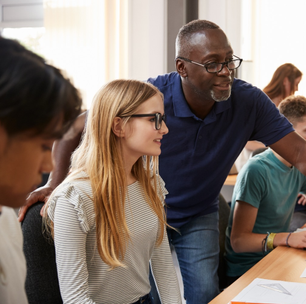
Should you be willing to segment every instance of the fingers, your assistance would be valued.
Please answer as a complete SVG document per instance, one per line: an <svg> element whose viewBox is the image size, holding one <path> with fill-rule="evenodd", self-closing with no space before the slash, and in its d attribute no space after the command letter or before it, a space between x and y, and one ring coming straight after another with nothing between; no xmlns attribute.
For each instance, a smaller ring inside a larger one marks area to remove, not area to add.
<svg viewBox="0 0 306 304"><path fill-rule="evenodd" d="M45 186L40 188L39 188L32 192L28 197L24 206L22 206L19 210L18 216L18 220L21 222L23 221L26 213L29 208L34 204L39 201L45 202L53 190L52 188Z"/></svg>
<svg viewBox="0 0 306 304"><path fill-rule="evenodd" d="M298 196L299 200L298 198L298 204L305 206L306 204L306 196L305 195L300 193Z"/></svg>
<svg viewBox="0 0 306 304"><path fill-rule="evenodd" d="M22 222L26 213L30 206L31 206L38 201L38 199L36 193L32 192L27 199L25 205L24 205L19 209L18 218L19 221Z"/></svg>
<svg viewBox="0 0 306 304"><path fill-rule="evenodd" d="M305 231L301 231L301 232L292 233L288 241L289 246L296 248L305 248L306 246L306 233Z"/></svg>
<svg viewBox="0 0 306 304"><path fill-rule="evenodd" d="M44 214L46 205L46 202L42 207L40 211L40 214L43 218Z"/></svg>

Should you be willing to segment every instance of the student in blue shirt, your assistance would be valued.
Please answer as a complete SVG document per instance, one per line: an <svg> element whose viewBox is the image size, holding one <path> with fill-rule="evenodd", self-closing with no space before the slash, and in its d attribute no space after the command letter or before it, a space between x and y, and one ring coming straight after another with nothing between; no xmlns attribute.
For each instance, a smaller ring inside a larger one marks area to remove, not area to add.
<svg viewBox="0 0 306 304"><path fill-rule="evenodd" d="M162 152L160 158L160 173L169 191L169 195L166 200L168 223L179 230L176 232L168 231L170 243L175 247L184 283L184 294L188 304L197 303L207 303L219 293L217 272L219 257L218 198L221 188L234 162L248 140L258 140L269 146L306 174L306 161L304 157L306 150L306 141L297 134L284 116L280 115L276 107L262 91L243 81L234 78L234 72L240 65L242 61L234 52L225 34L218 25L206 20L194 20L181 28L176 39L176 72L148 79L164 94L165 111L169 128L169 135L163 139ZM44 188L33 193L28 201L29 205L49 194L60 181L54 174L50 183ZM70 148L66 148L64 140L56 147L57 158L69 160L72 146L70 138L66 143ZM75 139L83 130L75 129ZM64 173L68 166L55 169ZM20 220L24 217L25 209L20 212Z"/></svg>

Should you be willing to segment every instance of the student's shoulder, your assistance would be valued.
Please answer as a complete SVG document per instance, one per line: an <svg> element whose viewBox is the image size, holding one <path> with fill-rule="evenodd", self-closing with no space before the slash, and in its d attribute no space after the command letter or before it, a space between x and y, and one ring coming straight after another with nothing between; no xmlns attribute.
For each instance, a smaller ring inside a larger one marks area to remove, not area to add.
<svg viewBox="0 0 306 304"><path fill-rule="evenodd" d="M240 180L244 180L251 179L251 180L262 179L266 175L267 171L271 165L271 163L268 150L249 159L245 165L242 168L238 176Z"/></svg>

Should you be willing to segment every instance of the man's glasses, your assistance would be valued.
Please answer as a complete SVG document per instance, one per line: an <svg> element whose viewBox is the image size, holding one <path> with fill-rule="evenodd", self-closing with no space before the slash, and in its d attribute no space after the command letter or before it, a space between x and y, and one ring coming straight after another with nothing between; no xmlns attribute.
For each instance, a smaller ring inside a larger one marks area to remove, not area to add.
<svg viewBox="0 0 306 304"><path fill-rule="evenodd" d="M165 114L163 115L160 113L156 113L152 114L136 114L128 116L120 116L123 117L154 117L155 127L156 130L160 130L161 129L162 121L166 122L166 118Z"/></svg>
<svg viewBox="0 0 306 304"><path fill-rule="evenodd" d="M221 63L213 62L206 64L202 64L183 57L177 57L177 59L180 59L194 64L202 67L205 68L208 73L219 73L224 67L225 65L229 70L233 70L239 68L243 60L237 56L233 55L236 59L234 59L224 62Z"/></svg>

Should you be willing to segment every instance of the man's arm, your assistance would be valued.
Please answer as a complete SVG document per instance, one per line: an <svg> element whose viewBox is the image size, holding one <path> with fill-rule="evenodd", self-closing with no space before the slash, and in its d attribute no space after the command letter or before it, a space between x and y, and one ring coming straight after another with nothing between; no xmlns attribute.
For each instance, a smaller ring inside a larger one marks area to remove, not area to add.
<svg viewBox="0 0 306 304"><path fill-rule="evenodd" d="M270 146L274 151L280 155L296 168L302 173L306 176L306 142L304 138L294 131L288 134L278 141Z"/></svg>
<svg viewBox="0 0 306 304"><path fill-rule="evenodd" d="M29 207L35 203L39 201L46 201L53 190L64 180L68 173L70 165L70 161L71 155L76 148L79 144L85 125L86 118L87 112L80 114L74 123L64 136L59 140L54 142L53 148L52 152L54 161L54 170L50 173L49 178L45 186L39 188L32 192L28 197L24 206L20 207L18 221L22 221ZM42 215L44 207L41 210L41 215Z"/></svg>

